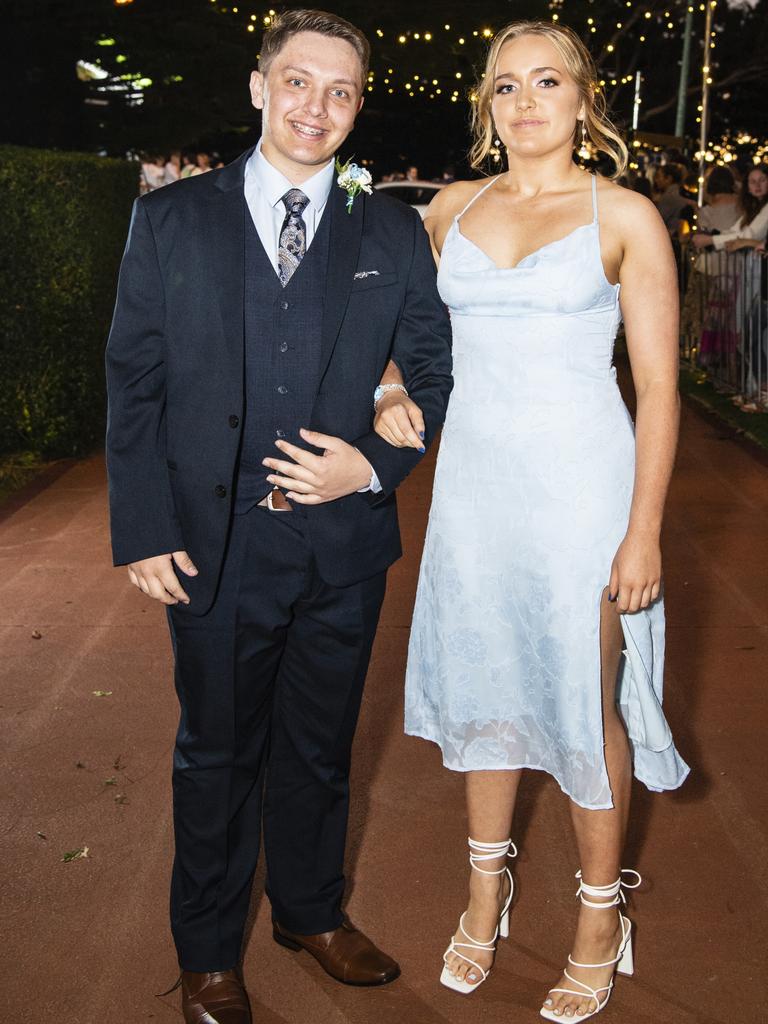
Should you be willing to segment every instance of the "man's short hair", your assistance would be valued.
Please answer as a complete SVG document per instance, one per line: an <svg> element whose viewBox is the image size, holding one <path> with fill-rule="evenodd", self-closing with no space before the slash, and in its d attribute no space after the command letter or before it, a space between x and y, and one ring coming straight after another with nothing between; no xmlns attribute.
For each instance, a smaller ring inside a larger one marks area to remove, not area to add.
<svg viewBox="0 0 768 1024"><path fill-rule="evenodd" d="M685 168L679 164L673 163L669 163L661 166L660 169L674 184L679 185L683 183Z"/></svg>
<svg viewBox="0 0 768 1024"><path fill-rule="evenodd" d="M729 195L735 193L736 189L733 175L727 167L715 166L707 177L705 191L711 196L722 194Z"/></svg>
<svg viewBox="0 0 768 1024"><path fill-rule="evenodd" d="M334 14L325 11L306 9L287 10L276 17L264 34L258 64L258 70L265 75L270 65L291 37L301 32L312 32L332 38L342 39L350 44L356 52L361 66L361 93L365 86L368 74L370 55L370 45L363 32L346 20Z"/></svg>

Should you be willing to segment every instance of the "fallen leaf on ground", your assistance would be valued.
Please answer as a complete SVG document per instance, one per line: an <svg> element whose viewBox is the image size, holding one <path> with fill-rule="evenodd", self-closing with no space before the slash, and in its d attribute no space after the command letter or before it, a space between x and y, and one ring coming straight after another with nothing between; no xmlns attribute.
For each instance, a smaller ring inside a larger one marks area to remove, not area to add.
<svg viewBox="0 0 768 1024"><path fill-rule="evenodd" d="M75 860L88 858L89 852L88 846L84 846L72 851L65 852L62 858L62 861L67 863Z"/></svg>
<svg viewBox="0 0 768 1024"><path fill-rule="evenodd" d="M112 695L113 691L97 690L92 691L94 696L100 697L104 697Z"/></svg>
<svg viewBox="0 0 768 1024"><path fill-rule="evenodd" d="M37 831L36 834L38 837L44 840L47 840L47 835L41 831Z"/></svg>
<svg viewBox="0 0 768 1024"><path fill-rule="evenodd" d="M127 804L128 800L127 796L123 794L117 794L114 798L115 803L120 804Z"/></svg>
<svg viewBox="0 0 768 1024"><path fill-rule="evenodd" d="M118 755L115 759L112 765L113 768L118 771L124 770L125 765L121 762L121 755Z"/></svg>
<svg viewBox="0 0 768 1024"><path fill-rule="evenodd" d="M39 630L35 629L34 629L31 634L32 638L37 639L38 639L42 638L42 634Z"/></svg>
<svg viewBox="0 0 768 1024"><path fill-rule="evenodd" d="M114 786L118 783L116 777L109 777L104 780L104 786Z"/></svg>

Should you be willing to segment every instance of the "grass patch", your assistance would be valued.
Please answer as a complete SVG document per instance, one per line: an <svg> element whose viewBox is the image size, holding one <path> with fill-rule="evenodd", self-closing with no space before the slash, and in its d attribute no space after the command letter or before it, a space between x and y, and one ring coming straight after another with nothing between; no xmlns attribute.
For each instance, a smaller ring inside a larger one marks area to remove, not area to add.
<svg viewBox="0 0 768 1024"><path fill-rule="evenodd" d="M681 395L704 407L742 435L748 438L762 448L768 451L768 412L745 412L732 402L733 394L717 389L702 370L682 364L679 383Z"/></svg>

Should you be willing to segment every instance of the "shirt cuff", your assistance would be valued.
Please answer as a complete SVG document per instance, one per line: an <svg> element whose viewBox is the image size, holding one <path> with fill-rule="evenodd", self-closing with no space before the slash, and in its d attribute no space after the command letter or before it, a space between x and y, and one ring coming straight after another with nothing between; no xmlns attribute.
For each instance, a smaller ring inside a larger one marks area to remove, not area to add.
<svg viewBox="0 0 768 1024"><path fill-rule="evenodd" d="M382 486L376 473L375 470L372 470L371 478L368 486L360 489L357 493L365 493L370 492L378 494L382 492Z"/></svg>

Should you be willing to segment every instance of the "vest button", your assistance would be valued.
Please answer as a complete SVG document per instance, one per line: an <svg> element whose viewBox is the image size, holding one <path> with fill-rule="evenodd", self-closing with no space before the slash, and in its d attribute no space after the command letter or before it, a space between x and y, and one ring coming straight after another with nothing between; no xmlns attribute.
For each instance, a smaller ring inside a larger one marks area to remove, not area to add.
<svg viewBox="0 0 768 1024"><path fill-rule="evenodd" d="M288 388L284 385L279 385L276 390L279 394L284 395L288 393Z"/></svg>
<svg viewBox="0 0 768 1024"><path fill-rule="evenodd" d="M239 425L240 421L238 416L234 415L230 415L228 419L229 426L233 429L236 429Z"/></svg>
<svg viewBox="0 0 768 1024"><path fill-rule="evenodd" d="M282 439L286 437L286 432L280 429L276 429L276 436L280 439Z"/></svg>
<svg viewBox="0 0 768 1024"><path fill-rule="evenodd" d="M214 492L218 497L223 498L227 496L227 490L225 486L221 484L219 484L214 488Z"/></svg>
<svg viewBox="0 0 768 1024"><path fill-rule="evenodd" d="M280 352L283 353L287 352L289 347L287 342L283 341L280 345Z"/></svg>
<svg viewBox="0 0 768 1024"><path fill-rule="evenodd" d="M288 310L289 308L289 302L284 300L282 300L280 305L283 310Z"/></svg>

